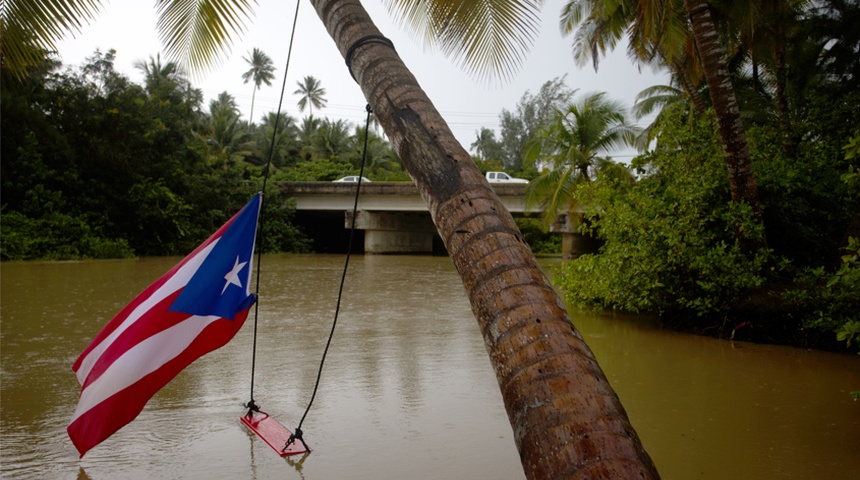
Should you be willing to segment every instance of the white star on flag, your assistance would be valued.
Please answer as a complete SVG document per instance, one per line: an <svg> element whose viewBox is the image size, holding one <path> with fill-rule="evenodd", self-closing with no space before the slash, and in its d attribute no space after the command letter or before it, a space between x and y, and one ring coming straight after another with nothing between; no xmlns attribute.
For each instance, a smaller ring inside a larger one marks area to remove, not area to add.
<svg viewBox="0 0 860 480"><path fill-rule="evenodd" d="M237 255L234 266L231 271L226 274L224 278L227 281L224 286L222 290L222 294L226 291L227 287L231 284L235 285L241 288L242 286L241 281L239 278L239 273L242 269L248 262L239 262L239 258Z"/></svg>

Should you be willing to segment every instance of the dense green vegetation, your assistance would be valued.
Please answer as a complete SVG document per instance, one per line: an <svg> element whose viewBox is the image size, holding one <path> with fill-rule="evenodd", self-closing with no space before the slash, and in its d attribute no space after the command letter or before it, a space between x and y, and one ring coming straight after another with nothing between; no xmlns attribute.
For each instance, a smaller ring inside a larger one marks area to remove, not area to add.
<svg viewBox="0 0 860 480"><path fill-rule="evenodd" d="M525 95L514 113L503 111L501 135L484 128L473 145L480 162L500 165L530 179L530 204L543 207L547 225L557 213L567 213L581 231L599 239L600 252L576 258L559 268L556 277L570 303L579 307L653 313L672 327L722 336L809 346L856 347L860 338L860 185L857 162L860 158L860 52L856 25L860 10L856 3L837 0L770 2L568 2L562 12L562 29L573 37L576 60L596 66L603 55L625 36L632 61L670 72L672 85L655 85L641 92L632 113L654 120L634 141L644 153L626 168L611 159L613 146L632 142L623 108L591 92L578 98L557 79L546 84L537 95ZM704 49L722 63L706 63ZM716 77L728 72L729 88ZM528 165L539 165L539 173L527 171ZM700 42L718 37L718 44Z"/></svg>
<svg viewBox="0 0 860 480"><path fill-rule="evenodd" d="M203 111L202 93L191 85L173 63L162 63L158 57L137 66L145 73L145 85L137 85L113 68L114 52L96 53L81 68L62 71L59 62L47 60L22 82L6 77L2 83L2 243L0 249L2 259L65 259L184 254L205 238L261 188L277 117L270 112L256 125L243 121L232 97L224 92ZM309 241L291 222L295 208L271 186L280 181L327 181L359 172L365 130L342 121L307 116L300 126L295 118L280 117L266 199L266 228L261 247L265 252L300 252L309 250ZM388 142L371 129L368 141L367 174L377 180L408 180ZM262 68L250 62L254 73Z"/></svg>
<svg viewBox="0 0 860 480"><path fill-rule="evenodd" d="M145 85L136 85L113 67L114 52L95 53L82 68L62 70L60 62L48 60L22 83L9 77L2 82L2 240L0 256L3 260L105 258L187 253L261 188L276 122L278 131L271 154L271 173L266 200L266 224L261 246L264 252L307 252L312 244L293 223L294 210L289 199L282 197L272 185L280 181L328 181L360 171L366 129L338 119L318 118L310 114L301 120L268 112L254 125L243 120L232 96L224 92L204 109L201 95L171 62L162 63L158 56L136 65L145 75ZM364 173L376 181L410 181L389 143L371 127ZM542 230L533 219L517 220L535 252L559 252L561 239ZM315 78L306 75L295 92L300 108L317 112L325 106L325 90ZM269 79L268 56L256 49L246 60L251 68L243 78L256 89ZM512 124L522 123L517 115L506 113ZM491 162L485 170L499 167Z"/></svg>
<svg viewBox="0 0 860 480"><path fill-rule="evenodd" d="M860 306L860 263L857 259L857 241L848 232L860 206L857 187L848 181L856 170L855 160L842 150L859 124L855 113L860 103L860 92L821 91L810 97L797 124L803 134L790 154L785 154L777 125L751 125L748 134L764 216L764 229L754 219L748 206L731 201L713 114L693 119L681 105L665 110L656 127L657 148L635 159L632 165L640 179L632 185L603 178L579 187L576 194L586 209L588 231L604 242L599 254L583 256L562 266L556 277L575 306L659 313L665 323L699 332L821 347L832 343L836 331L842 340L851 341L857 335ZM769 248L744 252L742 238L766 235Z"/></svg>

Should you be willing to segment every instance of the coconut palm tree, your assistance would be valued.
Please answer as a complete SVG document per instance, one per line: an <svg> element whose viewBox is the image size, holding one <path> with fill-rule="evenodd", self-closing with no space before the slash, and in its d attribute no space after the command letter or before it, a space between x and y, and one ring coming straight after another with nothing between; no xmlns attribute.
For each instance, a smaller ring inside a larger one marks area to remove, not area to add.
<svg viewBox="0 0 860 480"><path fill-rule="evenodd" d="M383 170L391 172L400 172L402 169L400 162L387 140L375 132L373 128L366 128L363 126L355 126L353 133L353 151L349 153L348 158L351 164L358 170L363 162L368 170L374 172ZM365 144L366 146L366 157L362 156L365 152Z"/></svg>
<svg viewBox="0 0 860 480"><path fill-rule="evenodd" d="M688 118L692 119L694 114L703 114L695 104L683 90L671 85L654 85L643 90L637 94L631 112L636 119L642 119L656 113L651 123L644 128L637 139L637 148L641 151L647 150L655 138L657 126L662 123L669 106L679 104L688 105Z"/></svg>
<svg viewBox="0 0 860 480"><path fill-rule="evenodd" d="M298 128L295 118L282 114L279 118L277 112L269 112L261 118L260 126L255 128L253 133L256 149L261 154L260 163L267 162L271 154L271 164L276 168L294 165L297 159L300 146L298 135ZM277 134L274 133L277 125Z"/></svg>
<svg viewBox="0 0 860 480"><path fill-rule="evenodd" d="M482 127L480 131L476 132L476 140L469 147L474 151L476 159L485 160L488 158L489 151L492 150L493 146L498 143L495 137L495 132L490 129Z"/></svg>
<svg viewBox="0 0 860 480"><path fill-rule="evenodd" d="M341 158L353 150L357 139L350 134L350 126L348 122L342 119L334 120L324 119L315 130L310 139L310 144L306 145L313 159L323 159L335 162L345 160Z"/></svg>
<svg viewBox="0 0 860 480"><path fill-rule="evenodd" d="M274 67L271 58L258 48L254 48L248 58L242 57L251 67L248 71L242 74L242 78L245 84L253 80L254 86L252 97L251 111L249 117L249 125L253 124L253 116L256 92L264 82L267 86L271 86L272 81L275 77L274 72Z"/></svg>
<svg viewBox="0 0 860 480"><path fill-rule="evenodd" d="M83 25L96 18L102 6L99 1L48 2L44 5L34 5L35 2L20 0L4 0L0 13L0 57L3 69L19 80L26 78L29 69L38 67L42 62L47 52L57 52L57 44L69 33L81 32Z"/></svg>
<svg viewBox="0 0 860 480"><path fill-rule="evenodd" d="M160 53L154 57L150 57L149 61L145 61L141 60L134 63L134 67L144 73L144 80L146 89L151 95L164 96L176 90L183 81L184 77L176 62L161 63Z"/></svg>
<svg viewBox="0 0 860 480"><path fill-rule="evenodd" d="M763 225L756 183L749 151L727 62L726 50L720 42L720 36L711 14L711 6L707 0L684 0L682 8L681 0L658 2L627 0L610 2L605 0L570 0L563 11L562 29L569 34L578 23L584 23L584 30L576 33L574 47L579 60L591 57L594 61L607 50L613 48L624 35L628 36L630 57L645 62L658 58L673 68L682 80L689 80L688 72L681 64L684 58L698 58L708 89L716 116L733 201L748 204L758 224ZM765 238L752 238L739 232L738 237L745 250L753 250L767 245ZM682 85L695 102L690 82L682 81Z"/></svg>
<svg viewBox="0 0 860 480"><path fill-rule="evenodd" d="M326 90L321 85L320 81L312 76L305 76L302 82L297 82L300 88L293 92L301 97L297 104L300 110L304 112L305 108L309 108L309 116L312 117L313 106L319 109L326 107L327 101L324 97Z"/></svg>
<svg viewBox="0 0 860 480"><path fill-rule="evenodd" d="M300 147L300 152L303 159L307 160L311 159L313 152L313 144L315 135L322 125L322 120L308 116L304 118L298 128L298 136Z"/></svg>
<svg viewBox="0 0 860 480"><path fill-rule="evenodd" d="M226 170L231 164L235 164L253 155L253 148L252 137L240 119L238 108L234 98L226 92L222 92L218 97L210 102L210 113L204 119L199 130L194 132L195 137L205 144L210 156L210 162L217 165Z"/></svg>
<svg viewBox="0 0 860 480"><path fill-rule="evenodd" d="M606 478L654 478L658 476L608 381L572 324L564 304L541 269L510 215L396 52L377 29L358 0L312 0L313 5L345 60L348 53L351 71L424 200L465 287L496 373L527 478L597 477ZM442 10L459 15L451 8Z"/></svg>
<svg viewBox="0 0 860 480"><path fill-rule="evenodd" d="M762 224L762 217L756 182L749 149L727 63L727 57L716 28L707 0L684 0L689 17L691 27L700 55L702 65L716 117L724 154L725 163L729 174L729 185L733 201L747 204L752 210L756 223ZM748 251L766 246L766 240L764 236L757 238L739 234L739 239L744 249Z"/></svg>
<svg viewBox="0 0 860 480"><path fill-rule="evenodd" d="M384 38L358 0L312 0L312 4L348 65L380 123L418 189L460 275L494 367L525 474L530 479L571 478L659 478L655 468L633 428L620 401L582 337L572 323L563 302L528 247L511 216L389 42ZM430 20L422 31L479 76L498 70L502 76L515 71L537 30L539 2L488 0L469 3L469 8L451 8L451 3L393 0L410 20ZM251 0L219 1L215 16L210 2L159 0L159 28L169 43L167 52L181 56L193 68L202 68L216 58L229 33L242 26L251 8ZM41 19L47 25L61 25L53 15Z"/></svg>
<svg viewBox="0 0 860 480"><path fill-rule="evenodd" d="M606 98L604 92L587 94L572 103L563 111L556 110L555 119L531 141L527 157L530 162L540 161L546 165L541 175L531 181L527 188L525 201L528 208L540 207L543 213L544 223L547 227L553 223L559 214L566 214L572 219L577 218L576 185L592 181L597 171L613 169L615 164L606 157L613 149L636 144L637 128L628 124L625 113L626 109L618 102Z"/></svg>

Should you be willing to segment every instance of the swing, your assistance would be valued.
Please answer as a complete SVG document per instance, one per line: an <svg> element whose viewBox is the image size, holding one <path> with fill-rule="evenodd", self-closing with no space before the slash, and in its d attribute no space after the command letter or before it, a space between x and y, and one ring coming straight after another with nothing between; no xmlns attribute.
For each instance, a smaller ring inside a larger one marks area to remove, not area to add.
<svg viewBox="0 0 860 480"><path fill-rule="evenodd" d="M294 434L275 419L265 412L258 410L249 410L249 413L240 417L240 421L248 428L258 436L282 457L306 453L310 452L310 448L306 445L301 437L301 430L297 428L297 434Z"/></svg>
<svg viewBox="0 0 860 480"><path fill-rule="evenodd" d="M332 327L321 360L315 384L308 404L305 411L293 432L260 408L254 400L254 379L256 351L261 263L261 251L257 252L256 290L258 295L258 300L255 304L250 391L250 399L244 406L249 410L239 419L243 424L273 449L281 457L310 453L311 450L303 439L302 424L310 410L318 389L326 356L336 327L347 269L352 251L360 188L363 176L368 143L371 108L367 104L367 111L364 143L361 166L355 192L352 220L347 252L338 294ZM288 52L282 89L271 142L266 171L263 181L263 190L265 194L277 133L296 24L300 2L297 3ZM259 238L263 236L264 204L264 197L261 201L259 220Z"/></svg>

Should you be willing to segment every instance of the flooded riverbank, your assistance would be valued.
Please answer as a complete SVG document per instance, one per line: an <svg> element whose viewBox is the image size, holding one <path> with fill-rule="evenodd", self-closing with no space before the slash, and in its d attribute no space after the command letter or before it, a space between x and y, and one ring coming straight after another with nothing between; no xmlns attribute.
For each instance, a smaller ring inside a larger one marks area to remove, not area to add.
<svg viewBox="0 0 860 480"><path fill-rule="evenodd" d="M329 479L523 479L518 456L491 366L457 274L446 257L356 256L351 261L340 316L316 401L302 428L313 451L308 457L283 460L238 421L249 395L252 319L229 345L202 358L161 391L136 420L80 460L64 431L80 391L69 366L87 343L124 304L175 263L177 258L57 263L0 263L2 286L2 477L52 479L246 478ZM574 321L596 355L664 479L850 478L860 470L860 402L853 402L848 391L860 389L860 360L856 356L712 339L659 330L638 318L574 312ZM254 398L288 427L295 425L306 407L332 320L344 257L336 255L264 256Z"/></svg>

